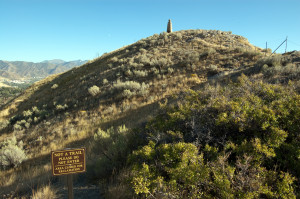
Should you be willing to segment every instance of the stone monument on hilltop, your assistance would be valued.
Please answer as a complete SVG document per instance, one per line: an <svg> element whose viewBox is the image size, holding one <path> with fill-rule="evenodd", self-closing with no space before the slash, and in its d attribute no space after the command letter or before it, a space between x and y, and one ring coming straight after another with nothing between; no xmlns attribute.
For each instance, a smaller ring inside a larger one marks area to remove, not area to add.
<svg viewBox="0 0 300 199"><path fill-rule="evenodd" d="M170 33L172 32L172 23L170 19L169 19L167 27L167 32Z"/></svg>

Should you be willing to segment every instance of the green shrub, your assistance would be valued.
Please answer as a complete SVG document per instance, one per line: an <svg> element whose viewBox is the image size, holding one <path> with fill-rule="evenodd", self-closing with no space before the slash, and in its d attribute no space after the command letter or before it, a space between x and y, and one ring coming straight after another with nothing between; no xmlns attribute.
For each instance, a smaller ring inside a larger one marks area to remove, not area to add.
<svg viewBox="0 0 300 199"><path fill-rule="evenodd" d="M166 58L162 57L158 58L156 58L151 61L150 64L152 66L159 66L161 68L167 65L168 64L168 60Z"/></svg>
<svg viewBox="0 0 300 199"><path fill-rule="evenodd" d="M130 69L129 69L127 70L126 70L124 74L127 76L132 76L132 73Z"/></svg>
<svg viewBox="0 0 300 199"><path fill-rule="evenodd" d="M153 73L154 74L159 74L159 70L155 67L152 67L151 70Z"/></svg>
<svg viewBox="0 0 300 199"><path fill-rule="evenodd" d="M127 89L126 89L122 91L124 92L122 93L123 97L127 98L131 98L133 96L137 94L133 91L131 91Z"/></svg>
<svg viewBox="0 0 300 199"><path fill-rule="evenodd" d="M271 53L272 53L272 49L268 48L269 49L263 49L262 52Z"/></svg>
<svg viewBox="0 0 300 199"><path fill-rule="evenodd" d="M114 57L110 60L113 62L117 62L118 60L118 58L116 57Z"/></svg>
<svg viewBox="0 0 300 199"><path fill-rule="evenodd" d="M40 110L35 106L33 107L32 108L32 112L36 114L40 113Z"/></svg>
<svg viewBox="0 0 300 199"><path fill-rule="evenodd" d="M149 58L146 54L142 54L142 55L137 58L136 57L136 62L142 64L141 66L145 65L149 65L150 63L150 59Z"/></svg>
<svg viewBox="0 0 300 199"><path fill-rule="evenodd" d="M32 112L29 110L25 111L23 111L23 115L24 117L28 117L32 115Z"/></svg>
<svg viewBox="0 0 300 199"><path fill-rule="evenodd" d="M114 168L114 167L121 166L117 164L119 163L118 158L122 158L122 154L127 152L126 151L126 135L127 129L125 126L121 126L116 130L112 127L106 131L101 130L103 129L98 129L94 136L95 144L95 148L94 148L96 152L102 156L97 160L95 171L98 176L102 176L102 177L110 174Z"/></svg>
<svg viewBox="0 0 300 199"><path fill-rule="evenodd" d="M156 146L152 141L149 144L132 153L129 158L129 162L132 166L131 183L136 195L147 197L151 196L157 198L171 197L174 198L260 198L264 196L268 198L279 198L283 197L290 198L295 198L294 191L292 184L295 179L287 173L281 172L269 171L259 165L249 156L245 155L237 158L234 164L230 164L228 160L230 153L221 152L221 153L216 152L217 156L215 160L206 162L203 153L199 153L197 147L190 143L182 143L164 144Z"/></svg>
<svg viewBox="0 0 300 199"><path fill-rule="evenodd" d="M0 144L0 167L3 168L15 167L22 163L27 158L22 148L23 147L21 143L18 146L17 142L16 137L11 137L13 138L10 138L1 143Z"/></svg>
<svg viewBox="0 0 300 199"><path fill-rule="evenodd" d="M62 105L58 104L57 106L56 104L56 110L60 111L64 110L68 108L68 105L66 104Z"/></svg>
<svg viewBox="0 0 300 199"><path fill-rule="evenodd" d="M147 50L143 48L140 48L139 50L142 54L146 54Z"/></svg>
<svg viewBox="0 0 300 199"><path fill-rule="evenodd" d="M225 87L209 87L200 92L189 91L185 98L179 106L171 108L166 107L162 113L146 125L146 130L149 139L157 143L155 147L151 144L143 148L145 155L139 155L133 160L143 167L134 167L133 173L139 177L139 172L144 173L148 180L138 178L133 180L136 194L159 194L156 188L158 184L162 184L166 193L175 195L179 198L186 197L171 189L172 186L181 193L186 192L192 192L186 187L182 188L182 179L171 186L171 180L173 175L170 168L165 169L157 166L163 166L165 161L160 154L164 154L160 149L160 143L191 142L200 149L200 153L207 162L203 165L210 170L210 175L215 177L199 180L202 182L209 181L209 186L194 184L198 193L212 194L211 197L224 198L259 198L265 196L272 198L279 198L286 194L288 198L295 198L295 192L299 193L299 189L294 190L295 185L299 183L300 173L300 128L299 124L300 118L300 97L293 89L250 80L245 76L241 76L237 83L232 83ZM167 155L172 163L178 161L171 155ZM133 154L141 154L142 150ZM244 183L242 179L249 179ZM141 184L137 187L139 179ZM142 162L136 160L141 158Z"/></svg>
<svg viewBox="0 0 300 199"><path fill-rule="evenodd" d="M247 50L243 52L243 56L251 58L261 55L262 54L258 51L252 50Z"/></svg>
<svg viewBox="0 0 300 199"><path fill-rule="evenodd" d="M185 143L180 143L172 145L162 145L156 148L154 144L150 142L150 144L135 152L129 157L129 162L133 164L133 172L132 183L136 194L159 196L161 194L167 196L171 196L170 192L177 192L178 189L183 188L188 189L189 194L194 196L198 195L195 189L194 184L208 177L209 173L203 164L203 159L201 155L198 155L198 150L194 145ZM155 161L159 161L159 164L155 164ZM180 185L176 183L180 181Z"/></svg>
<svg viewBox="0 0 300 199"><path fill-rule="evenodd" d="M4 129L5 128L9 125L9 121L7 120L4 120L0 121L0 130Z"/></svg>
<svg viewBox="0 0 300 199"><path fill-rule="evenodd" d="M142 96L146 96L149 92L148 87L149 89L149 85L143 82L141 85L141 86L138 92L138 95Z"/></svg>
<svg viewBox="0 0 300 199"><path fill-rule="evenodd" d="M121 92L123 97L125 96L130 97L134 95L134 94L142 96L145 96L149 91L148 92L149 85L143 82L141 85L139 82L132 81L128 81L122 82L118 80L118 81L113 84L113 88L114 88L118 91L123 91Z"/></svg>
<svg viewBox="0 0 300 199"><path fill-rule="evenodd" d="M300 67L295 64L291 63L288 63L286 66L276 65L274 67L270 67L266 64L264 64L261 68L262 73L266 76L264 77L269 77L271 78L277 75L280 77L286 77L290 80L292 80L299 79L300 71Z"/></svg>
<svg viewBox="0 0 300 199"><path fill-rule="evenodd" d="M138 77L145 77L149 74L148 73L147 71L139 70L134 70L133 73Z"/></svg>
<svg viewBox="0 0 300 199"><path fill-rule="evenodd" d="M113 86L116 89L124 89L135 90L139 90L139 89L141 86L139 82L131 81L127 81L123 82L119 80L116 80L118 81L114 83Z"/></svg>
<svg viewBox="0 0 300 199"><path fill-rule="evenodd" d="M218 73L218 66L216 65L211 64L211 66L210 64L207 68L209 76L210 75L214 75Z"/></svg>
<svg viewBox="0 0 300 199"><path fill-rule="evenodd" d="M93 171L97 177L105 178L110 176L113 171L117 172L120 169L125 166L127 157L130 152L137 147L140 142L139 135L129 130L123 125L116 128L111 127L105 131L99 128L94 135L94 142L95 142L93 150L100 156L97 160L96 164L94 166Z"/></svg>
<svg viewBox="0 0 300 199"><path fill-rule="evenodd" d="M198 62L200 57L199 53L197 51L193 51L189 50L191 51L184 51L184 56L183 54L184 59L183 57L185 63L188 64L192 64Z"/></svg>
<svg viewBox="0 0 300 199"><path fill-rule="evenodd" d="M89 93L93 96L95 96L100 93L100 88L98 86L94 85L95 86L90 87L88 90Z"/></svg>
<svg viewBox="0 0 300 199"><path fill-rule="evenodd" d="M265 64L269 66L269 67L274 66L281 66L282 62L282 55L278 54L279 55L275 55L262 58L258 61L258 65L263 66Z"/></svg>
<svg viewBox="0 0 300 199"><path fill-rule="evenodd" d="M55 89L58 88L58 84L53 84L51 88L51 89Z"/></svg>
<svg viewBox="0 0 300 199"><path fill-rule="evenodd" d="M172 68L168 68L167 70L169 74L172 74L174 71L174 69Z"/></svg>
<svg viewBox="0 0 300 199"><path fill-rule="evenodd" d="M207 48L205 49L204 49L200 56L203 57L205 57L213 54L217 52L216 51L214 48Z"/></svg>
<svg viewBox="0 0 300 199"><path fill-rule="evenodd" d="M108 80L107 79L103 79L103 83L105 86L108 82Z"/></svg>

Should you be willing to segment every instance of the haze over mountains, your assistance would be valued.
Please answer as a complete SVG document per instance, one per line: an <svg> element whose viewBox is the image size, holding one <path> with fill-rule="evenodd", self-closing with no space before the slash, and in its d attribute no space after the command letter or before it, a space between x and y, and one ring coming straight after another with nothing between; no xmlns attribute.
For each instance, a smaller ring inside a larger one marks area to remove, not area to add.
<svg viewBox="0 0 300 199"><path fill-rule="evenodd" d="M82 65L83 64L87 62L86 60L82 61L83 60L66 61L58 59L53 59L55 60L46 60L38 63L21 61L8 61L0 60L0 77L10 79L21 79L42 78L47 77L48 75L61 73L66 71L76 66Z"/></svg>

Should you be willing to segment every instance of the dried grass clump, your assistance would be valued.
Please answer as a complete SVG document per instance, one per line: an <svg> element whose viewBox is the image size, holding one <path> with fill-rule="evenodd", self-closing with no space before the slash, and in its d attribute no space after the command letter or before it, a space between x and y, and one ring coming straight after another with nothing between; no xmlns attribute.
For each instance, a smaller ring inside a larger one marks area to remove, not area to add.
<svg viewBox="0 0 300 199"><path fill-rule="evenodd" d="M57 190L50 186L50 184L41 188L36 191L34 190L33 189L31 198L34 199L57 199L60 197L57 194Z"/></svg>

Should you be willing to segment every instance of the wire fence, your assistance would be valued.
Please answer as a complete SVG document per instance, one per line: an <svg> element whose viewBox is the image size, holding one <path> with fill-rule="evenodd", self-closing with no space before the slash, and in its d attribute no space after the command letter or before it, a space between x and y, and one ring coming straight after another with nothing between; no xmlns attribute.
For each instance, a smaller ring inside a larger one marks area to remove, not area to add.
<svg viewBox="0 0 300 199"><path fill-rule="evenodd" d="M275 53L283 44L285 44L285 48L284 52L286 53L289 45L287 44L292 44L298 46L300 46L300 44L296 42L292 41L286 37L286 39L281 43L280 44L272 53L271 55ZM267 44L267 42L265 43ZM266 46L267 49L267 45Z"/></svg>

